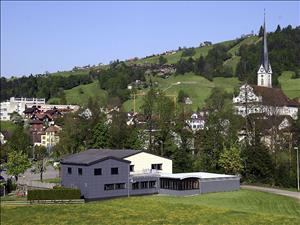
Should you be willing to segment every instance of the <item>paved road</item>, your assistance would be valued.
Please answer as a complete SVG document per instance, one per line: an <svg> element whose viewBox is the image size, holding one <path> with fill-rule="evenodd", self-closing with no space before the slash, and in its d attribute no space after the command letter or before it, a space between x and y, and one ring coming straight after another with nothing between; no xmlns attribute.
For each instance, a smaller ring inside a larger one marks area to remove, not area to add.
<svg viewBox="0 0 300 225"><path fill-rule="evenodd" d="M247 185L241 185L241 188L246 189L261 191L266 192L272 193L280 195L282 195L298 199L300 202L300 192L296 192L284 190L271 188L257 186Z"/></svg>
<svg viewBox="0 0 300 225"><path fill-rule="evenodd" d="M24 183L32 181L38 180L40 179L40 175L39 174L35 174L31 172L31 169L28 169L24 174L19 177L18 182L19 183ZM43 177L44 179L55 178L59 176L59 172L52 167L54 166L47 166L47 170L46 171L43 175ZM5 171L2 171L1 174L6 180L8 176Z"/></svg>

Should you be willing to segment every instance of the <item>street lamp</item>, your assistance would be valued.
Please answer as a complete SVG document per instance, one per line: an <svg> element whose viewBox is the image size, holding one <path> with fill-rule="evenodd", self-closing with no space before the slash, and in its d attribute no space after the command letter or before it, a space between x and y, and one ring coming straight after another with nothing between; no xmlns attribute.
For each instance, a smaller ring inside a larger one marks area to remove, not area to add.
<svg viewBox="0 0 300 225"><path fill-rule="evenodd" d="M296 149L297 161L297 189L299 192L299 158L298 151L298 147L294 147L295 151Z"/></svg>

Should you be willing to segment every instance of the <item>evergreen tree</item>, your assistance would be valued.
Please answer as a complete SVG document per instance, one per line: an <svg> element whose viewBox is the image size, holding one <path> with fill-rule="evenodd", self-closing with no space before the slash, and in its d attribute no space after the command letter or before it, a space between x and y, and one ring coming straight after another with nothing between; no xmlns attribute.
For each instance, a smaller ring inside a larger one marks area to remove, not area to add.
<svg viewBox="0 0 300 225"><path fill-rule="evenodd" d="M260 136L258 130L257 131L256 129L254 138L249 145L247 143L241 153L243 159L244 167L243 176L249 183L253 182L272 183L273 179L274 169L271 156L267 148L262 144L260 140Z"/></svg>
<svg viewBox="0 0 300 225"><path fill-rule="evenodd" d="M263 37L264 33L264 29L263 26L260 26L259 32L258 36L261 37Z"/></svg>
<svg viewBox="0 0 300 225"><path fill-rule="evenodd" d="M278 25L276 29L275 33L277 33L281 31L281 28L279 24Z"/></svg>
<svg viewBox="0 0 300 225"><path fill-rule="evenodd" d="M91 146L94 148L104 148L108 147L109 136L108 131L108 126L102 121L98 123L97 124L94 128L92 132L92 141Z"/></svg>

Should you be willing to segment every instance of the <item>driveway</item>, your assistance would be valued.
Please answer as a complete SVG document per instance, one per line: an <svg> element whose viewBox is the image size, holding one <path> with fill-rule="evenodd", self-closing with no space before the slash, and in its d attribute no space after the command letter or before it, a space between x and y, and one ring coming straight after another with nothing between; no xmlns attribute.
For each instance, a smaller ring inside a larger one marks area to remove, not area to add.
<svg viewBox="0 0 300 225"><path fill-rule="evenodd" d="M284 190L272 188L262 187L258 186L246 185L241 185L241 188L245 189L261 191L266 192L272 193L280 195L282 195L294 198L299 200L300 202L300 192L296 192Z"/></svg>

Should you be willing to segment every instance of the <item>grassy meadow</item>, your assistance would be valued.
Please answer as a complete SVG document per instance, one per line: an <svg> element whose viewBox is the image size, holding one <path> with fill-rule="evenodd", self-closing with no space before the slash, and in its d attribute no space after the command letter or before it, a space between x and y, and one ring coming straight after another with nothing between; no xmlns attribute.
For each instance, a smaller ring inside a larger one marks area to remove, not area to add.
<svg viewBox="0 0 300 225"><path fill-rule="evenodd" d="M184 75L171 76L167 79L156 77L152 78L153 82L158 82L158 88L164 91L170 98L174 99L174 96L178 97L178 93L181 89L188 94L193 102L191 106L191 110L195 110L199 107L203 107L206 98L210 95L212 88L217 87L225 88L224 89L229 92L233 92L234 88L238 86L239 82L237 78L224 78L222 77L214 78L212 82L208 80L201 76L198 76L192 73L188 73ZM128 100L123 105L125 110L131 110L133 107L133 100ZM143 96L141 95L136 97L136 108L138 112L141 106L142 102ZM139 94L147 93L148 89L140 90ZM180 84L177 83L180 82Z"/></svg>
<svg viewBox="0 0 300 225"><path fill-rule="evenodd" d="M283 91L289 98L293 98L300 97L300 78L294 79L292 79L294 72L290 71L286 71L282 73L282 74L279 78L279 82Z"/></svg>
<svg viewBox="0 0 300 225"><path fill-rule="evenodd" d="M182 197L160 196L149 196L124 198L74 205L43 205L21 206L1 206L1 224L72 224L161 224L266 224L299 224L300 218L300 203L291 198L260 192L245 190L240 191L220 193L214 193L196 196Z"/></svg>

